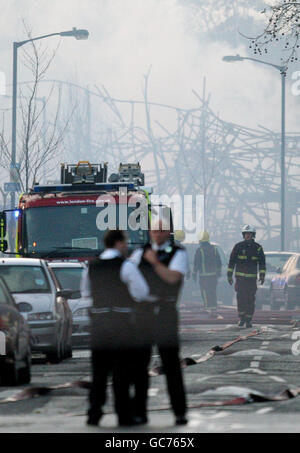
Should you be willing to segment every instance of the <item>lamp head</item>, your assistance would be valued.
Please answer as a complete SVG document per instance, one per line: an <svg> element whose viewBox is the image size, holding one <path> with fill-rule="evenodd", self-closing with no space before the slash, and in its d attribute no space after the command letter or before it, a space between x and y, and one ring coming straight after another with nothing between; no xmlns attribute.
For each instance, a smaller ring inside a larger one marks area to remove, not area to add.
<svg viewBox="0 0 300 453"><path fill-rule="evenodd" d="M245 59L239 55L235 55L237 56L225 56L223 57L223 61L228 62L242 61Z"/></svg>
<svg viewBox="0 0 300 453"><path fill-rule="evenodd" d="M70 36L74 37L78 40L84 40L88 39L89 35L89 34L88 30L82 29L77 29L76 27L72 27L74 28L70 31L62 32L61 31L60 36Z"/></svg>

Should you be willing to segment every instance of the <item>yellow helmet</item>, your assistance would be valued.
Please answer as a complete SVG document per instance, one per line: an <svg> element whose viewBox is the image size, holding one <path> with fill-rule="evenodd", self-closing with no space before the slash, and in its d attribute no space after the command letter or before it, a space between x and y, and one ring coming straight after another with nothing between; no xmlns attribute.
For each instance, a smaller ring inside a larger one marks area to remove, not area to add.
<svg viewBox="0 0 300 453"><path fill-rule="evenodd" d="M185 239L185 232L181 230L176 230L174 233L174 239L179 242L183 242Z"/></svg>
<svg viewBox="0 0 300 453"><path fill-rule="evenodd" d="M210 238L209 233L206 231L199 233L198 238L199 238L199 242L209 242Z"/></svg>

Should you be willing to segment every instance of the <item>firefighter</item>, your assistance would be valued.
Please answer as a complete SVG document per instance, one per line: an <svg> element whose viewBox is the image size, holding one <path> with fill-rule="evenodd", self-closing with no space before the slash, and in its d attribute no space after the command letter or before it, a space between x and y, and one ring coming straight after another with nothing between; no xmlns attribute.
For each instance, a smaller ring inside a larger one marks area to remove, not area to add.
<svg viewBox="0 0 300 453"><path fill-rule="evenodd" d="M185 238L185 232L181 230L176 230L174 233L174 238L175 244L179 245L179 247L181 243L184 242Z"/></svg>
<svg viewBox="0 0 300 453"><path fill-rule="evenodd" d="M180 247L181 245L185 240L186 236L184 231L182 230L178 230L174 231L174 244ZM186 280L189 280L191 276L190 268L189 265L189 261L188 264L188 268L185 276Z"/></svg>
<svg viewBox="0 0 300 453"><path fill-rule="evenodd" d="M150 235L151 243L147 244L141 249L136 250L130 258L138 265L150 288L150 295L156 298L156 308L154 321L148 330L152 332L152 339L150 332L148 338L152 343L157 345L167 382L167 386L174 415L176 425L183 425L187 423L186 413L187 409L185 391L179 355L178 320L178 314L176 305L183 279L188 269L188 257L184 248L172 243L170 229L163 229L163 222L160 221L151 226ZM144 356L150 360L151 346L148 341L148 346L144 350ZM147 388L137 390L139 395L147 395ZM147 386L147 380L139 379L139 383L143 382ZM144 365L144 372L148 368ZM145 320L149 319L146 314Z"/></svg>
<svg viewBox="0 0 300 453"><path fill-rule="evenodd" d="M200 289L205 308L209 309L211 313L211 317L217 317L217 287L218 279L221 275L221 271L222 265L220 256L216 246L211 244L208 231L204 231L200 236L200 246L196 251L194 259L193 278L196 282L198 272L199 276Z"/></svg>
<svg viewBox="0 0 300 453"><path fill-rule="evenodd" d="M266 270L265 257L262 246L254 241L256 234L256 229L250 225L245 225L243 228L242 233L244 240L235 245L231 253L228 267L227 276L229 284L233 285L233 273L235 269L235 288L237 295L238 312L240 320L238 325L242 327L246 324L247 329L252 327L252 320L255 310L255 296L257 289L257 274L259 270L259 282L263 285L264 283Z"/></svg>
<svg viewBox="0 0 300 453"><path fill-rule="evenodd" d="M123 231L107 231L104 240L106 249L100 256L89 264L88 271L84 274L81 287L82 291L82 297L92 297L93 303L91 311L91 330L92 364L93 379L89 397L89 407L87 424L96 426L103 415L103 405L105 405L108 375L112 373L115 407L120 426L126 426L140 424L140 421L135 419L133 404L130 395L131 367L134 354L134 312L135 302L148 300L149 288L141 273L133 263L125 259L127 252L127 240Z"/></svg>

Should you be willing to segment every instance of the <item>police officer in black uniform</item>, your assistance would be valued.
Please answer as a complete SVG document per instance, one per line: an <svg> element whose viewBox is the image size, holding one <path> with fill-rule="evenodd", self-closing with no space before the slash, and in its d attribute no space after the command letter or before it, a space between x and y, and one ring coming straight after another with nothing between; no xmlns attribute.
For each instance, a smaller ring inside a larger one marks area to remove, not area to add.
<svg viewBox="0 0 300 453"><path fill-rule="evenodd" d="M242 327L246 324L247 329L252 327L252 320L255 310L255 297L257 289L257 274L259 270L259 280L262 285L264 283L266 270L265 257L262 246L254 241L256 231L254 227L250 225L244 225L242 232L244 240L235 245L231 253L228 267L227 276L229 284L233 285L233 275L234 269L236 279L235 288L237 295L238 312L240 320L238 325Z"/></svg>
<svg viewBox="0 0 300 453"><path fill-rule="evenodd" d="M89 398L88 425L97 425L103 414L103 409L106 399L107 376L112 373L115 404L115 409L118 416L119 425L124 426L138 424L134 417L134 410L129 390L132 377L133 346L135 341L134 320L134 305L139 300L146 300L149 293L148 285L140 272L134 264L124 258L127 252L127 241L123 231L107 231L104 240L106 248L99 258L91 262L87 273L83 276L82 287L82 297L92 296L93 304L91 311L91 331L92 365L93 379Z"/></svg>
<svg viewBox="0 0 300 453"><path fill-rule="evenodd" d="M179 425L187 423L186 414L186 399L183 378L179 356L178 315L176 305L183 279L188 269L188 259L186 251L181 247L171 242L170 229L164 229L161 221L152 226L150 233L151 243L134 252L131 258L139 267L150 288L150 295L156 299L156 308L154 312L154 318L147 313L141 316L144 320L142 324L141 335L144 339L145 347L142 352L144 359L144 370L140 369L140 374L145 375L149 364L151 351L151 343L157 344L167 382L167 385L172 407L175 417L175 423ZM147 393L147 379L140 376L137 380L138 389L136 395L137 399L143 399Z"/></svg>

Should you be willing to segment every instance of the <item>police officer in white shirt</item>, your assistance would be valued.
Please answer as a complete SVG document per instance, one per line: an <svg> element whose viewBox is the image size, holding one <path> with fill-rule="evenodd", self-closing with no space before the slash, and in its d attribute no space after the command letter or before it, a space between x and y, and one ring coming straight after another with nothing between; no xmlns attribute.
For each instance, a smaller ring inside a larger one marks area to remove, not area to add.
<svg viewBox="0 0 300 453"><path fill-rule="evenodd" d="M149 287L136 265L125 259L127 251L127 240L124 232L118 230L107 232L104 238L106 249L99 258L91 262L82 280L82 296L87 297L91 296L93 301L91 312L91 336L93 380L89 398L88 425L97 425L103 414L102 408L105 403L108 374L113 373L113 384L115 399L115 407L120 426L127 426L142 423L139 419L134 417L134 408L130 397L129 390L132 377L131 370L135 344L134 315L135 311L134 304L149 300Z"/></svg>
<svg viewBox="0 0 300 453"><path fill-rule="evenodd" d="M178 314L176 305L183 280L188 268L188 257L184 248L174 244L171 238L170 228L164 229L164 223L160 221L152 225L150 233L151 243L134 252L129 259L138 266L150 288L150 295L157 299L157 308L155 312L154 322L146 311L144 321L137 324L142 326L143 333L148 332L149 337L143 352L144 358L144 367L139 369L140 373L146 370L150 361L151 343L157 345L166 377L169 394L176 424L179 425L187 423L186 414L187 407L182 373L179 355L178 320ZM137 379L137 386L140 387L142 382L148 382L139 375ZM146 389L138 388L138 394L145 395ZM147 326L147 321L151 323L151 327Z"/></svg>

